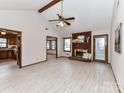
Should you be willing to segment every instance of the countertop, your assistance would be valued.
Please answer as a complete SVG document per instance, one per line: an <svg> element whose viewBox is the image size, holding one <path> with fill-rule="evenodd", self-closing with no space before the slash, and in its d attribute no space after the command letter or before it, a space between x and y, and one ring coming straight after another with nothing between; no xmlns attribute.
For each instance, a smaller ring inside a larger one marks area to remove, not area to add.
<svg viewBox="0 0 124 93"><path fill-rule="evenodd" d="M6 51L15 50L17 49L7 48L0 48L0 51Z"/></svg>

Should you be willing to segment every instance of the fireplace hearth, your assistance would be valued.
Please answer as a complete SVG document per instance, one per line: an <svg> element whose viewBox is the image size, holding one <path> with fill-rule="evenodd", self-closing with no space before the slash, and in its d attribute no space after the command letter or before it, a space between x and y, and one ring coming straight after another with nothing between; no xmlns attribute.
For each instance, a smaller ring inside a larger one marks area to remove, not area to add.
<svg viewBox="0 0 124 93"><path fill-rule="evenodd" d="M75 54L74 52L75 55L73 56L82 57L84 53L87 53L87 50L85 49L76 49L74 50Z"/></svg>

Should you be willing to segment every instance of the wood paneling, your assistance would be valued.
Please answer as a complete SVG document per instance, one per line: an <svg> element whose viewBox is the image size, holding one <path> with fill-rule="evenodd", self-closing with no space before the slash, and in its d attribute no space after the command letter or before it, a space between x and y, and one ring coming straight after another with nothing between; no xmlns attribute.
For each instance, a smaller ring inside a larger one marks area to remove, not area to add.
<svg viewBox="0 0 124 93"><path fill-rule="evenodd" d="M9 45L16 45L17 43L17 37L11 37L8 39Z"/></svg>
<svg viewBox="0 0 124 93"><path fill-rule="evenodd" d="M0 33L0 38L6 38L8 42L8 45L16 45L17 43L17 35L11 34L1 35Z"/></svg>
<svg viewBox="0 0 124 93"><path fill-rule="evenodd" d="M72 40L77 39L78 36L84 35L85 37L89 37L90 37L89 42L86 41L86 38L85 39L83 43L72 43L72 56L74 56L74 50L77 49L84 49L88 50L88 53L91 53L91 34L92 35L91 31L86 32L74 33L72 35Z"/></svg>

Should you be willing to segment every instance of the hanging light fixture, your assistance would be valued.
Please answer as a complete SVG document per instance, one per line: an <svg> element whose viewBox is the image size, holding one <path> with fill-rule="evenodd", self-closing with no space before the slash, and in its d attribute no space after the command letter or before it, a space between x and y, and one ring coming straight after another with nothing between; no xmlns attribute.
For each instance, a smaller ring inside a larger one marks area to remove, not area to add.
<svg viewBox="0 0 124 93"><path fill-rule="evenodd" d="M58 21L60 22L56 25L58 26L63 27L65 26L65 23L62 21Z"/></svg>
<svg viewBox="0 0 124 93"><path fill-rule="evenodd" d="M71 17L65 18L63 14L64 8L63 4L64 6L64 0L61 0L61 7L60 5L61 9L60 14L57 14L57 15L59 18L60 19L48 20L50 22L58 21L57 25L55 26L59 27L70 26L72 24L67 21L74 20L75 20L75 17Z"/></svg>
<svg viewBox="0 0 124 93"><path fill-rule="evenodd" d="M65 25L64 21L62 20L60 20L58 24L57 25L57 26L64 27ZM61 2L61 17L63 17L63 0Z"/></svg>

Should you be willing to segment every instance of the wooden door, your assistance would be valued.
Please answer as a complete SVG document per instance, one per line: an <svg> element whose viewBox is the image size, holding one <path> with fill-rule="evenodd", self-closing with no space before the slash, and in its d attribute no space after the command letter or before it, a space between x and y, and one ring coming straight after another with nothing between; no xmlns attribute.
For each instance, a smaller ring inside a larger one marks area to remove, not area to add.
<svg viewBox="0 0 124 93"><path fill-rule="evenodd" d="M108 35L94 35L93 39L94 41L94 45L93 52L94 50L93 55L93 60L95 61L108 63Z"/></svg>

